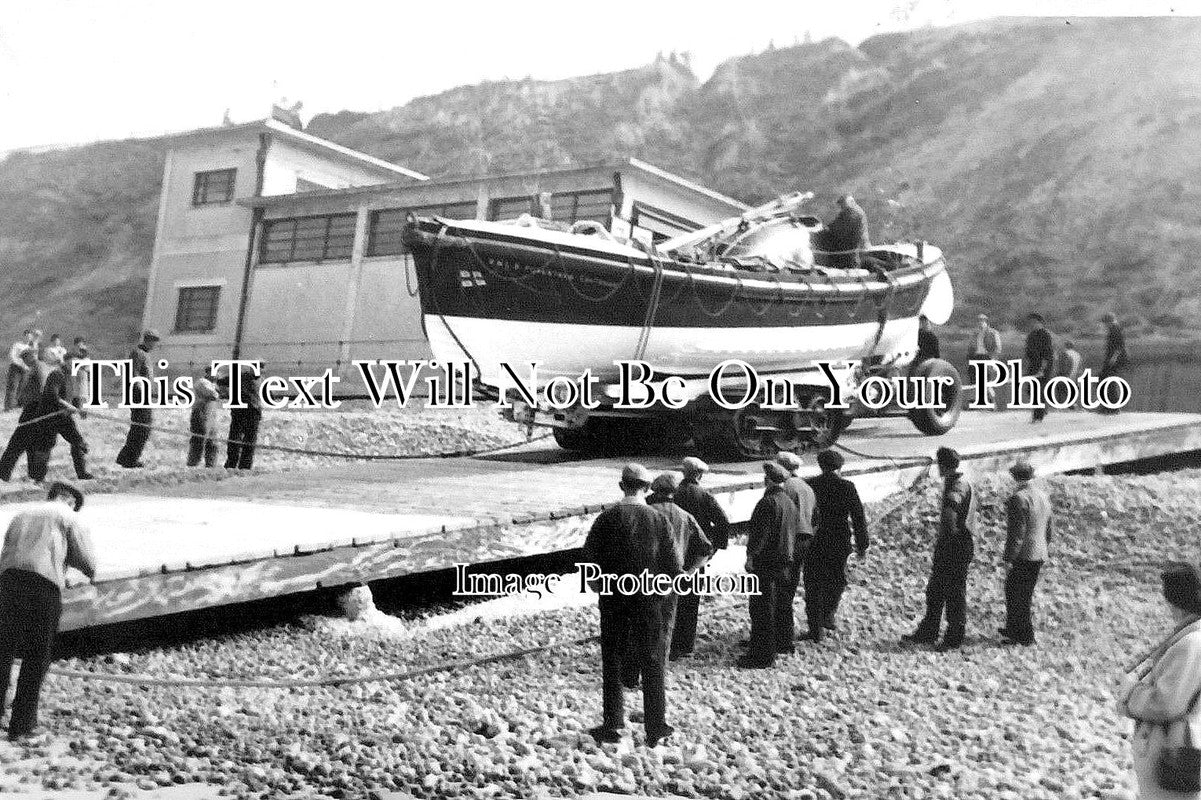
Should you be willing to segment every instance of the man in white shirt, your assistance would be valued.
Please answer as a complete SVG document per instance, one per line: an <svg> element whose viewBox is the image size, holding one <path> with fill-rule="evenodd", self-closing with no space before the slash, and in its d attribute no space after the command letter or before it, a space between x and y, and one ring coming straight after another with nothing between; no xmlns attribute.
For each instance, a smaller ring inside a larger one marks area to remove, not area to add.
<svg viewBox="0 0 1201 800"><path fill-rule="evenodd" d="M10 349L9 358L10 362L8 366L4 407L5 411L18 407L22 388L29 369L23 360L23 354L34 346L33 332L27 328L23 333L22 338L14 343Z"/></svg>
<svg viewBox="0 0 1201 800"><path fill-rule="evenodd" d="M55 482L50 488L46 502L29 505L15 515L8 527L0 555L0 711L7 693L13 659L20 655L22 662L8 730L9 740L17 740L34 734L41 686L50 663L62 608L61 594L67 567L75 567L89 578L95 577L96 563L90 535L77 515L83 504L83 493L70 484Z"/></svg>

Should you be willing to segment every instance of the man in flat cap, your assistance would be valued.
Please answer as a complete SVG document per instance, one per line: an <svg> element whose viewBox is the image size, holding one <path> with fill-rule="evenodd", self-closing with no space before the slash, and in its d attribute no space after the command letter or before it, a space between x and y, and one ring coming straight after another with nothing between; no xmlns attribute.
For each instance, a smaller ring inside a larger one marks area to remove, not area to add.
<svg viewBox="0 0 1201 800"><path fill-rule="evenodd" d="M816 504L816 498L813 489L798 474L804 463L799 455L784 450L776 455L776 462L789 471L789 476L782 486L782 490L796 503L799 513L792 572L781 590L781 601L776 609L778 617L777 628L781 636L782 652L792 652L795 632L794 603L796 592L800 582L801 566L813 535L813 521Z"/></svg>
<svg viewBox="0 0 1201 800"><path fill-rule="evenodd" d="M1006 504L1007 518L1007 539L1002 560L1010 566L1005 582L1007 622L1000 630L1006 644L1033 645L1035 640L1032 618L1032 599L1042 566L1048 555L1048 545L1053 531L1053 512L1050 500L1043 488L1033 483L1034 468L1025 460L1016 463L1010 469L1010 473L1017 483Z"/></svg>
<svg viewBox="0 0 1201 800"><path fill-rule="evenodd" d="M823 450L816 457L822 474L808 480L816 499L813 536L803 566L806 612L809 629L802 639L819 643L823 637L823 631L834 629L834 617L846 586L846 562L853 548L860 559L865 556L870 545L864 509L854 484L839 474L845 459L835 450Z"/></svg>
<svg viewBox="0 0 1201 800"><path fill-rule="evenodd" d="M28 373L22 385L19 400L22 410L5 449L0 456L0 480L7 481L11 479L12 473L22 454L26 455L29 478L39 483L45 476L41 458L45 441L47 437L46 420L40 419L42 390L52 371L51 367L37 358L37 348L32 346L21 353L21 357L27 366Z"/></svg>
<svg viewBox="0 0 1201 800"><path fill-rule="evenodd" d="M621 594L600 593L598 604L600 615L603 695L603 722L588 732L599 742L618 742L625 724L622 672L627 648L635 650L642 678L645 728L648 746L653 746L675 731L666 721L665 677L671 604L668 597L643 593ZM594 522L584 544L585 560L597 565L604 574L639 576L644 570L650 575L677 576L683 571L682 558L673 540L667 517L646 504L645 497L651 482L650 472L640 464L629 464L623 469L619 485L623 495L620 501L600 514Z"/></svg>
<svg viewBox="0 0 1201 800"><path fill-rule="evenodd" d="M944 651L960 648L964 639L966 623L966 588L969 569L974 556L974 538L977 505L974 489L959 470L960 455L952 448L940 447L936 454L936 462L944 483L939 524L933 555L930 575L926 589L926 612L916 631L901 638L904 643L932 644L937 641L945 608L947 624L945 636L938 649Z"/></svg>
<svg viewBox="0 0 1201 800"><path fill-rule="evenodd" d="M837 198L836 203L838 210L837 215L814 237L818 255L824 255L821 262L826 266L841 268L859 267L862 252L871 246L868 228L868 221L864 211L850 194L844 194Z"/></svg>
<svg viewBox="0 0 1201 800"><path fill-rule="evenodd" d="M743 668L766 668L773 665L777 654L790 652L793 646L791 640L785 641L785 631L780 630L779 621L785 615L777 608L785 602L784 592L792 571L799 520L799 509L782 488L789 475L788 471L774 461L763 464L765 489L750 518L746 551L746 572L758 576L759 594L749 597L751 628L748 652L736 663Z"/></svg>
<svg viewBox="0 0 1201 800"><path fill-rule="evenodd" d="M669 471L659 474L651 484L651 493L646 500L648 504L667 518L676 547L682 558L683 572L695 574L703 567L713 552L713 546L694 517L675 503L673 498L683 477L678 473ZM681 595L673 595L671 599L672 606L671 613L672 625L663 633L669 641L674 638L675 620L679 601L685 597L699 598L694 592ZM669 654L669 659L677 660L683 656L673 649Z"/></svg>
<svg viewBox="0 0 1201 800"><path fill-rule="evenodd" d="M116 464L128 469L143 468L142 455L145 446L150 437L153 415L149 408L130 408L131 426L124 444L116 458ZM128 359L131 363L131 376L153 380L155 370L149 355L161 338L155 329L148 329L143 332L140 343L130 352ZM130 398L135 402L149 403L154 399L135 391Z"/></svg>
<svg viewBox="0 0 1201 800"><path fill-rule="evenodd" d="M711 493L701 487L700 483L705 473L709 471L709 466L698 457L686 457L681 464L683 477L673 496L674 503L695 518L714 551L727 548L729 523L725 512ZM692 654L694 648L700 597L694 593L680 596L677 602L675 629L671 644L671 658L675 660Z"/></svg>
<svg viewBox="0 0 1201 800"><path fill-rule="evenodd" d="M56 482L51 485L46 502L27 505L14 516L7 529L0 557L0 712L6 699L13 657L20 657L22 662L8 730L9 740L19 740L35 733L40 688L50 663L62 607L61 595L67 567L73 567L92 579L97 568L89 533L77 515L83 504L83 493L67 483Z"/></svg>

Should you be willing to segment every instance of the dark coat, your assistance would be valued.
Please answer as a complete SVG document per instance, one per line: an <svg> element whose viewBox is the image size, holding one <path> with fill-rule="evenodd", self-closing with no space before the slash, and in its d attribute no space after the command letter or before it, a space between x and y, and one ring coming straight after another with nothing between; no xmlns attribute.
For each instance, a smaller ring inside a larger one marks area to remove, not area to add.
<svg viewBox="0 0 1201 800"><path fill-rule="evenodd" d="M701 529L696 519L677 505L671 497L653 494L647 498L648 504L668 519L677 551L681 555L683 571L690 572L702 566L713 552L713 546Z"/></svg>
<svg viewBox="0 0 1201 800"><path fill-rule="evenodd" d="M940 344L936 334L932 331L919 329L917 340L917 353L914 360L915 365L933 358L940 358Z"/></svg>
<svg viewBox="0 0 1201 800"><path fill-rule="evenodd" d="M766 488L763 496L755 507L750 521L746 551L748 560L751 564L751 571L757 574L778 577L791 569L795 556L795 547L800 525L800 512L796 504L780 485L773 485Z"/></svg>
<svg viewBox="0 0 1201 800"><path fill-rule="evenodd" d="M977 503L974 488L959 472L945 478L938 534L935 545L933 559L935 565L972 562L974 556L974 537Z"/></svg>
<svg viewBox="0 0 1201 800"><path fill-rule="evenodd" d="M665 515L643 503L622 502L600 514L594 522L584 544L584 554L587 561L597 564L604 573L638 575L644 570L651 574L677 575L683 572L683 560L672 537L669 523ZM607 599L602 595L601 603Z"/></svg>
<svg viewBox="0 0 1201 800"><path fill-rule="evenodd" d="M852 531L854 539L854 549L862 555L870 545L864 509L854 483L835 473L824 473L808 480L816 496L815 531L810 547L810 554L823 556L844 557L852 552Z"/></svg>
<svg viewBox="0 0 1201 800"><path fill-rule="evenodd" d="M1118 325L1114 324L1108 326L1104 362L1102 368L1102 374L1108 376L1124 369L1128 364L1129 358L1124 335Z"/></svg>
<svg viewBox="0 0 1201 800"><path fill-rule="evenodd" d="M1027 337L1025 347L1025 368L1027 372L1033 375L1041 374L1048 378L1054 376L1055 348L1051 334L1045 327L1039 327L1030 332Z"/></svg>
<svg viewBox="0 0 1201 800"><path fill-rule="evenodd" d="M701 487L694 478L688 477L681 482L673 498L675 504L692 515L697 521L702 531L717 550L728 548L728 537L729 521L723 509L710 492Z"/></svg>

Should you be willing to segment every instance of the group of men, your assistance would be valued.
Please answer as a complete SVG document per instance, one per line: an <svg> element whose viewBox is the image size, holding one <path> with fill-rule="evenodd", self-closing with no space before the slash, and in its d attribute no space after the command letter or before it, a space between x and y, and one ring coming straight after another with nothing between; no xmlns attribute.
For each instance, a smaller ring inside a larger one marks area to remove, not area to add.
<svg viewBox="0 0 1201 800"><path fill-rule="evenodd" d="M26 456L30 478L38 483L45 479L52 451L60 436L69 443L75 474L81 480L91 479L86 462L88 447L73 417L80 414L87 385L71 373L74 361L88 358L88 346L82 337L77 337L70 353L63 347L56 333L45 348L40 346L41 331L26 329L22 339L11 347L5 402L6 410L19 406L21 410L17 424L0 459L0 480L9 481L20 456Z"/></svg>
<svg viewBox="0 0 1201 800"><path fill-rule="evenodd" d="M231 382L228 375L217 380L210 368L194 385L195 397L189 418L190 438L186 462L189 467L197 466L203 461L206 467L215 467L220 438L216 416L220 400L229 396ZM252 467L262 413L258 377L248 368L242 368L239 388L240 406L232 408L227 443L227 456L224 466L228 469L248 469ZM143 468L142 454L153 427L153 410L148 408L130 408L131 425L125 442L116 459L117 464L128 469ZM162 337L154 329L147 329L129 356L132 376L154 380L156 370L150 355Z"/></svg>
<svg viewBox="0 0 1201 800"><path fill-rule="evenodd" d="M863 505L853 482L841 475L843 457L832 449L817 454L820 474L807 480L799 476L802 458L786 451L763 465L765 489L749 520L745 570L758 578L758 593L749 597L750 635L738 666L749 669L772 668L778 655L795 653L794 604L797 588L803 583L807 631L799 640L817 643L837 627L837 611L847 583L847 562L852 552L864 559L871 544ZM683 462L683 481L670 472L654 477L639 463L625 466L619 484L624 498L596 519L584 544L585 557L609 574L676 576L704 569L709 556L728 545L728 519L713 496L699 484L708 467L694 457ZM598 602L601 624L603 721L589 732L600 742L619 742L625 722L623 688L642 686L647 743L652 747L675 730L666 721L665 664L691 655L696 635L698 595L601 594ZM975 489L960 470L959 453L943 446L935 456L944 483L938 529L926 593L926 612L916 631L901 638L904 644L931 644L941 653L963 647L967 620L967 583L975 552L978 500ZM1002 561L1009 566L1005 584L1006 614L1002 644L1033 645L1032 598L1052 533L1052 509L1047 493L1033 481L1034 468L1022 460L1009 469L1017 484L1007 501L1008 531ZM939 642L944 613L947 629Z"/></svg>
<svg viewBox="0 0 1201 800"><path fill-rule="evenodd" d="M11 347L4 408L21 408L20 418L0 459L0 480L9 481L19 458L26 455L30 480L41 483L46 477L51 454L59 436L69 443L77 479L86 480L94 477L87 469L88 446L73 416L86 416L84 399L91 390L86 370L72 374L74 362L89 359L89 347L83 337L76 337L72 351L62 348L59 335L53 335L46 346L40 346L41 331L30 329ZM215 467L220 438L215 414L221 397L229 397L229 377L214 380L211 370L195 384L196 396L190 415L190 439L186 465ZM262 415L257 378L250 369L242 370L240 391L243 408L232 408L225 467L232 469L251 469ZM144 468L142 456L153 427L153 410L148 408L130 408L130 431L115 460L124 469ZM131 376L153 382L156 370L151 354L162 337L153 329L146 329L128 356ZM140 390L135 388L132 398L137 404L146 402Z"/></svg>
<svg viewBox="0 0 1201 800"><path fill-rule="evenodd" d="M943 447L936 452L936 464L944 483L930 576L926 588L926 612L915 631L902 637L904 644L932 644L941 652L958 649L964 644L967 615L967 584L975 553L978 500L975 489L959 469L961 457L954 449ZM1050 500L1043 488L1033 482L1034 470L1027 461L1019 461L1009 469L1017 484L1006 502L1007 534L1001 560L1008 568L1005 583L1006 623L1000 629L1002 644L1031 645L1035 642L1032 614L1032 599L1053 532L1053 514ZM944 613L947 626L939 642Z"/></svg>

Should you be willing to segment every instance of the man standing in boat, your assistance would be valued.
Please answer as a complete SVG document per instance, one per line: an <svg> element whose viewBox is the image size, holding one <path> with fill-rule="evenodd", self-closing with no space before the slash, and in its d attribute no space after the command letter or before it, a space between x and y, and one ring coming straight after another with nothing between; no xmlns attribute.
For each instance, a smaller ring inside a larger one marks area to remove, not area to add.
<svg viewBox="0 0 1201 800"><path fill-rule="evenodd" d="M825 226L825 230L818 234L817 249L825 253L827 266L839 268L852 268L859 267L861 252L870 247L870 242L866 214L850 194L844 194L836 200L839 210L835 218Z"/></svg>
<svg viewBox="0 0 1201 800"><path fill-rule="evenodd" d="M1029 332L1026 341L1024 367L1027 373L1034 376L1041 386L1038 394L1043 395L1047 382L1054 376L1055 350L1053 339L1043 317L1037 313L1030 313L1028 317ZM1036 405L1032 415L1032 423L1042 422L1047 413L1046 398L1042 396L1042 402Z"/></svg>

